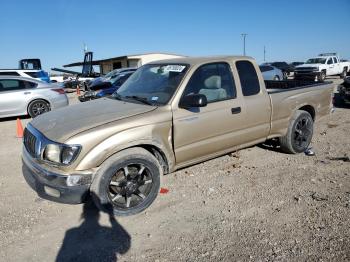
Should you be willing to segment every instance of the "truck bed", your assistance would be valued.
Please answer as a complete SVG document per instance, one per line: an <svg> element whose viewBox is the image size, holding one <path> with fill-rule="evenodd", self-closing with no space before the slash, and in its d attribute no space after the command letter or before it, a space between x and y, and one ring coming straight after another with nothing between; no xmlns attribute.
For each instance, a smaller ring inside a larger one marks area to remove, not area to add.
<svg viewBox="0 0 350 262"><path fill-rule="evenodd" d="M289 90L294 90L303 88L307 88L317 86L326 85L332 83L330 82L317 82L310 80L285 80L281 81L265 80L265 85L268 92L269 93L284 92L282 91Z"/></svg>
<svg viewBox="0 0 350 262"><path fill-rule="evenodd" d="M321 117L329 113L331 108L331 99L334 87L333 82L322 82L291 80L284 81L265 81L266 88L271 100L271 106L272 110L271 119L271 127L270 138L280 136L285 134L291 117L297 109L304 107L304 109L308 111L315 120L317 120Z"/></svg>

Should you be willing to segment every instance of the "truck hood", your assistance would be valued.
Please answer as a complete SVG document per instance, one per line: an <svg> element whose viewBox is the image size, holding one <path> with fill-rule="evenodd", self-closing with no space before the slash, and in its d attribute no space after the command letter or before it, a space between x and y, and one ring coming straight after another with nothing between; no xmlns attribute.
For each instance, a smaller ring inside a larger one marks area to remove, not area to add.
<svg viewBox="0 0 350 262"><path fill-rule="evenodd" d="M119 120L148 112L157 108L154 106L146 105L116 100L108 98L94 100L69 106L40 115L30 122L31 125L37 129L48 138L54 141L64 143L69 138L79 133L95 127Z"/></svg>
<svg viewBox="0 0 350 262"><path fill-rule="evenodd" d="M299 65L295 67L296 69L300 68L315 67L319 67L325 65L323 64L316 63L314 64L305 64Z"/></svg>

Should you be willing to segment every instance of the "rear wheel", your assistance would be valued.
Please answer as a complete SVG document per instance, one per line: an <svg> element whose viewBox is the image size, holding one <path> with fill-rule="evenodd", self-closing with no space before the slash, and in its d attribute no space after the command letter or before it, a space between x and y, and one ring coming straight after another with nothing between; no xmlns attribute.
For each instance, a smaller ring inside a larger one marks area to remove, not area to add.
<svg viewBox="0 0 350 262"><path fill-rule="evenodd" d="M297 110L290 122L286 136L280 138L280 142L281 148L284 152L294 154L304 152L308 147L311 141L313 134L313 120L311 116L307 111Z"/></svg>
<svg viewBox="0 0 350 262"><path fill-rule="evenodd" d="M139 213L151 205L156 198L160 187L160 177L162 174L161 168L156 158L146 150L142 148L131 148L123 151L111 157L102 164L94 179L90 189L92 197L95 203L101 210L113 213L117 216L125 216Z"/></svg>
<svg viewBox="0 0 350 262"><path fill-rule="evenodd" d="M47 101L40 99L39 100L35 100L30 103L28 107L28 114L33 118L34 118L39 115L44 113L50 111L50 105Z"/></svg>

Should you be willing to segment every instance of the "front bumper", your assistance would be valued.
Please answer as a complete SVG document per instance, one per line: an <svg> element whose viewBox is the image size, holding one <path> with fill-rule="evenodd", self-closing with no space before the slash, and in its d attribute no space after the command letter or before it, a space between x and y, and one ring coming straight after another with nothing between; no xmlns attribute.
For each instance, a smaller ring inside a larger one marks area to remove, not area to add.
<svg viewBox="0 0 350 262"><path fill-rule="evenodd" d="M37 163L35 163L24 148L22 158L22 170L25 180L38 195L42 198L53 201L63 203L74 204L83 203L88 195L92 177L92 173L76 174L59 174L55 172L47 170Z"/></svg>
<svg viewBox="0 0 350 262"><path fill-rule="evenodd" d="M295 70L294 75L294 77L297 78L313 78L313 79L317 76L319 76L321 72L315 71L304 71L306 72L300 71L296 72Z"/></svg>

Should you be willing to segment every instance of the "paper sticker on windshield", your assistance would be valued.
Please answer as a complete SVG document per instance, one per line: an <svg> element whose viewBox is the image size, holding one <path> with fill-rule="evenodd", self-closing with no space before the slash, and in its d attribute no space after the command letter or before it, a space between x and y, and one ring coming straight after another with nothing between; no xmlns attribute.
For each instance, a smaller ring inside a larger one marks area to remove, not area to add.
<svg viewBox="0 0 350 262"><path fill-rule="evenodd" d="M159 97L155 96L153 97L151 97L152 102L153 101L157 101Z"/></svg>
<svg viewBox="0 0 350 262"><path fill-rule="evenodd" d="M173 72L182 72L184 70L186 66L182 65L167 65L164 69L164 71Z"/></svg>

